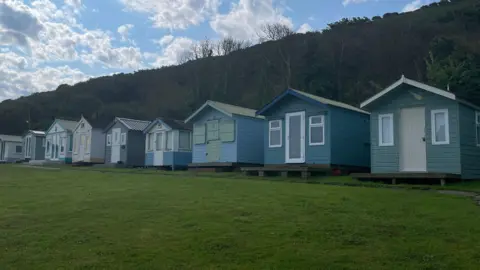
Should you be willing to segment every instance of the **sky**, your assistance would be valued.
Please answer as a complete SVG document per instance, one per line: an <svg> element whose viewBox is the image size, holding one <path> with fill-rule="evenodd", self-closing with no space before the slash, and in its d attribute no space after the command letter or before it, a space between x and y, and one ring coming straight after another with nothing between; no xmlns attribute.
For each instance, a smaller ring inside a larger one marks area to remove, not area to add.
<svg viewBox="0 0 480 270"><path fill-rule="evenodd" d="M214 40L229 37L256 42L259 26L268 23L282 23L301 33L325 29L328 23L334 22L346 17L371 17L389 12L409 12L437 0L0 0L0 100L12 99L38 92L55 90L59 84L73 84L95 77L177 64L181 58L195 43L207 38Z"/></svg>

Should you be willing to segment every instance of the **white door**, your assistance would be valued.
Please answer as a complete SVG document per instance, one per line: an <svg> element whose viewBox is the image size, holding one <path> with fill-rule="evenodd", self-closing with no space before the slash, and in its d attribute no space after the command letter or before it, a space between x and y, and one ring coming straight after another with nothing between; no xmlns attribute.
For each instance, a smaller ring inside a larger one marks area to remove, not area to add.
<svg viewBox="0 0 480 270"><path fill-rule="evenodd" d="M86 142L86 138L85 134L80 134L80 141L78 145L77 154L77 160L81 161L84 160L85 150Z"/></svg>
<svg viewBox="0 0 480 270"><path fill-rule="evenodd" d="M402 109L400 115L400 161L400 171L407 172L426 172L427 170L426 152L425 133L425 107L417 107L415 108L410 108Z"/></svg>
<svg viewBox="0 0 480 270"><path fill-rule="evenodd" d="M119 128L114 128L116 129L112 129L112 136L111 155L111 163L116 163L121 160L120 159L121 136L121 129Z"/></svg>
<svg viewBox="0 0 480 270"><path fill-rule="evenodd" d="M161 131L161 132L151 134L155 136L154 142L155 142L153 146L154 148L154 166L163 166L164 164L163 155L164 157L164 148L165 142L164 144L165 136L166 132Z"/></svg>
<svg viewBox="0 0 480 270"><path fill-rule="evenodd" d="M305 163L305 112L296 112L294 113L287 113L286 116L286 163Z"/></svg>

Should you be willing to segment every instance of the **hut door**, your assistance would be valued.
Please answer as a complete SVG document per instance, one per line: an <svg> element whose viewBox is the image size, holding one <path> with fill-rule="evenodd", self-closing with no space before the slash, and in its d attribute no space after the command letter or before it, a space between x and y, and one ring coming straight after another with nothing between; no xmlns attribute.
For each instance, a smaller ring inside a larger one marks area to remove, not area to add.
<svg viewBox="0 0 480 270"><path fill-rule="evenodd" d="M115 128L113 129L112 130L112 136L111 155L111 163L117 163L119 160L120 162L120 148L121 138L120 140L121 129L119 128Z"/></svg>
<svg viewBox="0 0 480 270"><path fill-rule="evenodd" d="M294 113L287 113L286 116L286 163L305 163L305 112L296 112Z"/></svg>
<svg viewBox="0 0 480 270"><path fill-rule="evenodd" d="M77 159L79 160L83 160L84 158L85 153L86 139L85 134L80 134L80 142L78 146L78 155Z"/></svg>
<svg viewBox="0 0 480 270"><path fill-rule="evenodd" d="M212 120L207 122L207 139L206 137L207 145L207 161L210 162L216 162L220 161L221 142L219 136L219 121L217 120Z"/></svg>
<svg viewBox="0 0 480 270"><path fill-rule="evenodd" d="M407 108L401 110L400 121L400 171L407 172L423 172L427 171L425 133L425 107L417 107L415 108Z"/></svg>

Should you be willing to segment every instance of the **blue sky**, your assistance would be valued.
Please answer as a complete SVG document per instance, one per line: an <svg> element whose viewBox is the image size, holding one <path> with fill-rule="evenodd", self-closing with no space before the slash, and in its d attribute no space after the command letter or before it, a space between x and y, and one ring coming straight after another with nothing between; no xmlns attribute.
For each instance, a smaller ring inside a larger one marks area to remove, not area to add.
<svg viewBox="0 0 480 270"><path fill-rule="evenodd" d="M14 98L36 92L53 90L61 83L73 84L94 77L121 72L131 72L137 70L177 64L183 55L197 42L207 37L213 40L228 36L257 43L257 31L262 24L277 22L287 25L297 32L303 32L323 29L330 23L346 17L371 17L389 12L410 12L436 0L0 0L0 100Z"/></svg>

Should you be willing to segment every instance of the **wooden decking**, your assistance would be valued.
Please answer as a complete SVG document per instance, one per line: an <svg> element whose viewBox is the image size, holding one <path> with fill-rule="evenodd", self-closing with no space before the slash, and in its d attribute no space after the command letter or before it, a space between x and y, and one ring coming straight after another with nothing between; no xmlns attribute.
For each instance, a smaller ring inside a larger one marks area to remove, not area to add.
<svg viewBox="0 0 480 270"><path fill-rule="evenodd" d="M344 166L327 164L281 164L277 165L266 165L262 167L242 167L241 170L245 175L257 175L261 177L272 175L279 175L283 177L287 177L291 175L298 174L303 178L308 178L314 174L329 175L345 175L351 172L356 172L360 171L362 172L369 171L369 168L348 166Z"/></svg>
<svg viewBox="0 0 480 270"><path fill-rule="evenodd" d="M220 172L226 172L237 171L244 167L246 168L253 167L258 167L262 165L256 164L244 163L222 162L208 162L206 163L190 163L188 166L188 170L193 171L199 171Z"/></svg>
<svg viewBox="0 0 480 270"><path fill-rule="evenodd" d="M352 177L361 180L390 180L392 184L396 184L398 180L426 180L433 181L438 180L442 187L448 181L457 181L461 179L461 175L457 174L441 173L430 173L426 172L412 173L405 173L399 172L397 173L357 173L351 174Z"/></svg>

